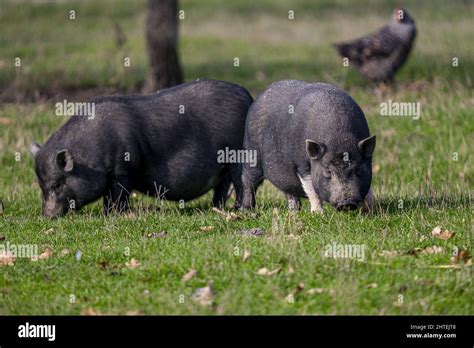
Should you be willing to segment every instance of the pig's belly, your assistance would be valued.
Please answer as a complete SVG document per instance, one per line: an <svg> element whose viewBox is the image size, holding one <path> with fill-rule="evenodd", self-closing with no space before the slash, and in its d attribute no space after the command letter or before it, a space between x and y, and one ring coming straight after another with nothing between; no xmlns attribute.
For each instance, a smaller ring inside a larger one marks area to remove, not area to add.
<svg viewBox="0 0 474 348"><path fill-rule="evenodd" d="M207 168L207 170L196 171L191 175L164 175L163 171L159 169L150 173L142 178L142 184L139 190L144 193L150 195L173 201L178 201L182 200L187 201L200 197L216 186L222 179L221 175L219 175L219 170L211 170L214 168Z"/></svg>
<svg viewBox="0 0 474 348"><path fill-rule="evenodd" d="M265 178L267 179L280 190L286 193L301 197L305 197L306 196L302 188L302 185L297 175L296 171L294 167L285 165L280 163L273 162L266 165L264 169Z"/></svg>

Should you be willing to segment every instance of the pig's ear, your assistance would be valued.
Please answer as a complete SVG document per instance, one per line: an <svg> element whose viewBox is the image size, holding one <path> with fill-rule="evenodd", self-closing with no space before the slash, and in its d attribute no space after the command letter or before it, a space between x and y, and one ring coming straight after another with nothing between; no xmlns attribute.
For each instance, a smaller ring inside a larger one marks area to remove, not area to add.
<svg viewBox="0 0 474 348"><path fill-rule="evenodd" d="M324 154L326 151L326 146L322 143L315 142L311 140L307 139L306 141L305 139L306 145L306 151L310 159L316 160L321 158Z"/></svg>
<svg viewBox="0 0 474 348"><path fill-rule="evenodd" d="M56 157L56 163L59 169L64 170L62 171L68 172L72 171L73 167L73 159L71 155L67 149L64 149L57 152Z"/></svg>
<svg viewBox="0 0 474 348"><path fill-rule="evenodd" d="M30 146L29 150L31 154L35 159L38 153L41 148L41 147L38 143L34 142L30 145Z"/></svg>
<svg viewBox="0 0 474 348"><path fill-rule="evenodd" d="M374 135L372 136L362 140L358 143L358 147L361 152L364 156L369 157L373 154L375 148L376 142L376 136Z"/></svg>

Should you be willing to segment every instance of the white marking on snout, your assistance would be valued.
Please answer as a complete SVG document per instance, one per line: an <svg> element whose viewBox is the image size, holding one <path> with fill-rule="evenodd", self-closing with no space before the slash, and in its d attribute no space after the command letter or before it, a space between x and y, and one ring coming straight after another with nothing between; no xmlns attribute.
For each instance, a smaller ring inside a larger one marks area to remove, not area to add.
<svg viewBox="0 0 474 348"><path fill-rule="evenodd" d="M363 205L363 211L366 212L372 212L374 207L374 201L375 201L373 193L371 189L369 189L369 191L364 200Z"/></svg>
<svg viewBox="0 0 474 348"><path fill-rule="evenodd" d="M298 174L297 174L300 181L302 185L302 187L308 198L309 199L311 208L310 207L311 212L315 212L322 213L323 211L321 200L320 198L314 189L310 175L308 175L303 178Z"/></svg>

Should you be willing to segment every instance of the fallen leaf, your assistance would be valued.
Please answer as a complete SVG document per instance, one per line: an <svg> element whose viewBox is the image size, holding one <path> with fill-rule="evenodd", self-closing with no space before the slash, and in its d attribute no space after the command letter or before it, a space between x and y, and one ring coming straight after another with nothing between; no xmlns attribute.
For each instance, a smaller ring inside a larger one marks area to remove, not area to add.
<svg viewBox="0 0 474 348"><path fill-rule="evenodd" d="M66 248L62 250L61 249L60 256L65 256L69 254L70 252L70 250Z"/></svg>
<svg viewBox="0 0 474 348"><path fill-rule="evenodd" d="M378 286L378 284L376 283L371 283L367 285L366 284L366 288L370 289L373 288L377 288Z"/></svg>
<svg viewBox="0 0 474 348"><path fill-rule="evenodd" d="M203 306L209 306L213 304L215 295L213 289L211 285L207 285L206 287L201 288L197 288L191 297L192 300L197 303Z"/></svg>
<svg viewBox="0 0 474 348"><path fill-rule="evenodd" d="M54 228L51 228L43 232L45 235L53 234L54 232Z"/></svg>
<svg viewBox="0 0 474 348"><path fill-rule="evenodd" d="M199 230L206 232L212 231L214 228L213 226L204 226L199 228L201 229Z"/></svg>
<svg viewBox="0 0 474 348"><path fill-rule="evenodd" d="M109 262L104 260L103 261L99 261L97 264L98 267L105 270L106 269L109 267Z"/></svg>
<svg viewBox="0 0 474 348"><path fill-rule="evenodd" d="M457 254L451 257L451 262L454 264L458 264L463 263L467 265L471 265L472 263L472 258L470 252L464 249L459 248Z"/></svg>
<svg viewBox="0 0 474 348"><path fill-rule="evenodd" d="M423 254L436 254L441 253L445 250L443 248L435 245L431 246L433 247L427 247L420 252Z"/></svg>
<svg viewBox="0 0 474 348"><path fill-rule="evenodd" d="M242 230L238 230L237 229L236 234L243 236L263 236L265 232L262 229L258 228L254 228L250 229Z"/></svg>
<svg viewBox="0 0 474 348"><path fill-rule="evenodd" d="M99 316L103 314L100 312L90 307L88 307L81 310L80 314L84 316Z"/></svg>
<svg viewBox="0 0 474 348"><path fill-rule="evenodd" d="M455 234L455 232L449 231L445 229L444 229L440 226L436 226L432 231L432 236L436 237L436 238L444 240L448 240L454 236Z"/></svg>
<svg viewBox="0 0 474 348"><path fill-rule="evenodd" d="M125 263L125 266L130 269L134 269L138 267L140 264L136 259L132 258L130 261Z"/></svg>
<svg viewBox="0 0 474 348"><path fill-rule="evenodd" d="M162 238L167 236L167 231L163 231L159 232L155 232L147 234L146 237L151 239Z"/></svg>
<svg viewBox="0 0 474 348"><path fill-rule="evenodd" d="M386 257L392 257L399 256L400 254L399 252L395 251L384 250L378 254L381 256Z"/></svg>
<svg viewBox="0 0 474 348"><path fill-rule="evenodd" d="M372 169L372 173L376 173L380 171L381 167L380 164L374 164Z"/></svg>
<svg viewBox="0 0 474 348"><path fill-rule="evenodd" d="M243 259L243 262L245 262L249 259L251 255L250 251L246 250L244 250L242 261Z"/></svg>
<svg viewBox="0 0 474 348"><path fill-rule="evenodd" d="M324 290L326 289L320 288L310 288L312 289L308 289L307 292L310 295L316 294L320 294L326 291Z"/></svg>
<svg viewBox="0 0 474 348"><path fill-rule="evenodd" d="M241 218L242 217L233 212L229 212L226 216L226 218L225 216L226 221L231 221L240 220Z"/></svg>
<svg viewBox="0 0 474 348"><path fill-rule="evenodd" d="M400 287L399 285L397 292L398 290L398 293L406 292L408 288L408 286L403 284Z"/></svg>
<svg viewBox="0 0 474 348"><path fill-rule="evenodd" d="M197 270L195 269L189 269L189 271L183 276L181 280L184 282L186 282L193 278L197 273Z"/></svg>
<svg viewBox="0 0 474 348"><path fill-rule="evenodd" d="M233 212L226 212L215 207L211 210L221 215L226 221L233 221L241 219L241 216L240 216Z"/></svg>
<svg viewBox="0 0 474 348"><path fill-rule="evenodd" d="M296 287L291 293L291 294L296 295L302 291L304 290L305 286L306 285L302 282L300 282Z"/></svg>
<svg viewBox="0 0 474 348"><path fill-rule="evenodd" d="M13 266L14 263L16 258L14 254L9 251L4 249L5 250L0 251L0 267L5 265L12 266Z"/></svg>
<svg viewBox="0 0 474 348"><path fill-rule="evenodd" d="M411 255L415 256L419 254L424 249L417 247L412 249L411 249L405 252L404 255Z"/></svg>
<svg viewBox="0 0 474 348"><path fill-rule="evenodd" d="M429 246L425 248L421 248L417 247L405 252L405 255L413 255L415 256L419 254L438 254L444 252L444 249L441 247L434 245L433 246Z"/></svg>
<svg viewBox="0 0 474 348"><path fill-rule="evenodd" d="M53 251L49 248L45 248L45 250L39 255L31 257L31 259L29 260L33 261L44 260L49 258L53 255Z"/></svg>
<svg viewBox="0 0 474 348"><path fill-rule="evenodd" d="M281 268L280 267L275 269L272 271L265 267L261 268L257 271L258 276L259 275L266 276L271 276L276 274L280 272L281 270Z"/></svg>

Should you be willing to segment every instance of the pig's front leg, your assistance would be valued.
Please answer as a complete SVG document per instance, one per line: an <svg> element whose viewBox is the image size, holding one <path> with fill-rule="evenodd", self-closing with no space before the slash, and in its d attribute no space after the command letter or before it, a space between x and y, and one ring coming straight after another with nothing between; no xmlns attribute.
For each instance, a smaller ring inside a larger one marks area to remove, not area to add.
<svg viewBox="0 0 474 348"><path fill-rule="evenodd" d="M104 197L104 213L108 214L115 210L121 213L126 212L129 208L129 198L131 193L129 189L127 188L126 181L122 181L114 180L111 184L108 191Z"/></svg>
<svg viewBox="0 0 474 348"><path fill-rule="evenodd" d="M310 202L310 208L311 212L323 213L322 202L320 198L314 189L311 178L311 176L309 175L302 177L298 174L298 176L302 185L302 187L308 198Z"/></svg>
<svg viewBox="0 0 474 348"><path fill-rule="evenodd" d="M369 189L369 191L364 200L362 210L365 212L372 212L374 207L374 197L373 193L371 189Z"/></svg>
<svg viewBox="0 0 474 348"><path fill-rule="evenodd" d="M292 211L296 211L299 210L300 205L300 201L299 198L291 194L287 193L285 194L288 204L288 209Z"/></svg>

